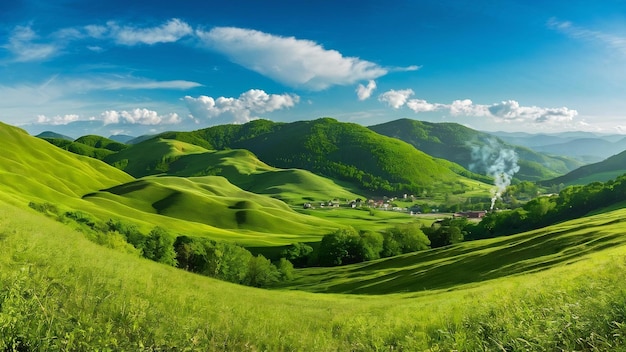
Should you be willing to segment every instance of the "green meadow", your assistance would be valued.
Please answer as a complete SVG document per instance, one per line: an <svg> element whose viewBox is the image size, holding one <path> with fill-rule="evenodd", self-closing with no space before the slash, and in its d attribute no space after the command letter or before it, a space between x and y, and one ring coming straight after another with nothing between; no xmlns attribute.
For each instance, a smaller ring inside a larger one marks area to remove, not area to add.
<svg viewBox="0 0 626 352"><path fill-rule="evenodd" d="M120 231L100 232L100 241L118 244L113 249L96 244L84 228L91 221L131 224L144 234L159 226L175 237L196 239L182 244L188 255L207 255L198 246L206 239L237 243L262 253L275 253L295 242L315 243L342 227L381 232L409 222L431 227L439 215L416 215L378 209L321 207L321 203L336 199L341 202L365 197L343 183L299 169L281 169L268 166L249 151L238 149L215 151L180 141L156 139L126 148L91 135L81 140L87 147L119 149L106 157L112 165L89 157L73 154L10 126L0 125L0 336L0 351L293 351L613 351L626 350L626 239L623 201L586 216L515 235L460 243L361 263L330 268L315 267L292 270L290 279L277 281L267 290L229 283L142 258L140 249L126 243ZM458 192L442 192L418 201L437 203L487 197L491 186L479 181L457 178ZM31 202L58 210L45 216L28 207ZM316 209L304 209L303 202L311 202ZM412 202L395 200L401 208ZM215 255L227 247L213 246ZM269 262L263 257L250 263Z"/></svg>
<svg viewBox="0 0 626 352"><path fill-rule="evenodd" d="M436 351L461 350L624 350L626 307L625 247L616 240L605 241L606 248L589 250L582 243L571 250L579 253L560 263L528 270L468 284L461 274L454 275L440 288L414 290L419 284L407 285L409 292L383 295L322 294L278 289L265 290L239 286L200 276L98 246L66 226L37 214L2 203L0 207L0 244L4 254L0 258L0 349L25 351L76 350L155 350L318 351L427 350ZM621 212L588 219L597 222L596 231L624 236L607 222L611 218L619 220ZM582 237L589 235L579 232L580 223L564 223L552 230ZM478 241L475 246L503 248L493 241ZM514 241L531 241L532 234L523 234ZM360 266L348 266L345 271L361 270ZM464 251L463 247L451 247L451 251ZM417 261L409 256L398 260ZM482 262L477 259L472 263L478 266ZM412 281L425 280L417 276Z"/></svg>

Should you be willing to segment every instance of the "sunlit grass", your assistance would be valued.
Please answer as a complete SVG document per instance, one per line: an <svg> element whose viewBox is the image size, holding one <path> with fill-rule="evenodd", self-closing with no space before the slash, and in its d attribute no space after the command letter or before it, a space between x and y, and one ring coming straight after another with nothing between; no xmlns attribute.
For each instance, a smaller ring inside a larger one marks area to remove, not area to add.
<svg viewBox="0 0 626 352"><path fill-rule="evenodd" d="M614 246L582 256L568 265L553 266L542 271L442 289L402 294L359 296L256 289L234 285L189 273L97 246L63 225L33 213L0 203L0 315L0 348L23 347L33 351L60 350L147 350L176 348L180 350L362 351L383 350L623 350L626 308L625 246ZM606 221L617 216L611 215L589 219L588 224L603 232ZM576 231L580 224L572 223L561 226L563 232ZM493 242L486 241L482 245L493 246Z"/></svg>

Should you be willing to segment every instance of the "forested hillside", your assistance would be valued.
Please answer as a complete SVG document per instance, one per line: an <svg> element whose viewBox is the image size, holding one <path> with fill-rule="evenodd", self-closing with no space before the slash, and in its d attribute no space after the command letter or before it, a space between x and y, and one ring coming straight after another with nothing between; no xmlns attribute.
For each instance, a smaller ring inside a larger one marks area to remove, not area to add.
<svg viewBox="0 0 626 352"><path fill-rule="evenodd" d="M275 123L265 120L259 120L240 125L222 125L192 132L173 132L161 134L160 138L174 139L198 145L208 149L220 149L234 148L250 150L263 161L275 167L305 169L329 177L352 182L365 190L381 193L387 192L423 194L435 192L439 188L448 191L461 191L465 188L464 184L458 181L459 175L488 182L488 178L470 172L457 164L441 159L434 158L404 142L378 134L360 125L349 123L342 123L330 118L324 118L319 120L288 123Z"/></svg>
<svg viewBox="0 0 626 352"><path fill-rule="evenodd" d="M477 150L486 146L495 149L509 149L515 151L518 158L517 162L521 169L514 176L521 180L529 180L534 181L543 180L561 175L583 165L583 163L571 158L545 155L534 151L528 148L509 144L487 133L477 131L455 123L436 123L406 119L402 119L368 127L378 133L391 137L397 138L411 144L416 148L432 156L449 160L478 173L485 173L485 166L477 162L479 156L474 155Z"/></svg>

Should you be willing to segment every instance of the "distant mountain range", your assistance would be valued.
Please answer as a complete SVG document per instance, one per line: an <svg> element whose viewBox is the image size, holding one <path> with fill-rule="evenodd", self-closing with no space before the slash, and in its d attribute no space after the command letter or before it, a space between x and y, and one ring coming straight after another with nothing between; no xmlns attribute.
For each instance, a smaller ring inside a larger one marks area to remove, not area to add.
<svg viewBox="0 0 626 352"><path fill-rule="evenodd" d="M549 186L562 184L567 185L584 185L593 182L604 182L615 178L626 173L626 151L624 151L599 162L583 166L564 175L556 178L540 182L541 184Z"/></svg>
<svg viewBox="0 0 626 352"><path fill-rule="evenodd" d="M492 134L509 143L528 147L539 152L555 155L574 157L586 163L600 161L626 150L626 136L622 135L608 135L596 134L588 132L567 132L556 134L537 134L519 133L493 132Z"/></svg>
<svg viewBox="0 0 626 352"><path fill-rule="evenodd" d="M457 163L470 170L484 174L488 166L477 162L476 150L481 148L508 149L515 151L518 157L518 163L521 169L515 175L517 179L534 181L556 177L582 166L582 162L571 158L556 156L551 156L534 151L528 148L511 144L489 134L471 129L456 123L434 123L405 119L401 119L386 123L368 127L375 132L402 140L430 155Z"/></svg>

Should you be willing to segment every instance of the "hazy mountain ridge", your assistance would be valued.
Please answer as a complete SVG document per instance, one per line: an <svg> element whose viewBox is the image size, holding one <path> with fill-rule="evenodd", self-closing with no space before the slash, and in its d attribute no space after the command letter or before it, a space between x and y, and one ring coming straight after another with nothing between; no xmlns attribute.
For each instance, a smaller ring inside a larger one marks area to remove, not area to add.
<svg viewBox="0 0 626 352"><path fill-rule="evenodd" d="M520 133L492 132L492 134L510 143L525 146L539 152L550 154L574 157L586 163L600 161L626 150L626 136L617 134L599 134L588 132L566 132L554 134L538 134Z"/></svg>
<svg viewBox="0 0 626 352"><path fill-rule="evenodd" d="M510 144L487 133L474 130L456 123L435 123L406 119L402 119L368 127L378 133L403 140L430 155L452 161L476 172L485 173L485 168L472 168L476 162L475 149L492 146L499 149L510 149L516 152L520 169L515 175L517 179L533 181L555 177L573 170L583 165L581 162L564 157L543 155L527 148Z"/></svg>
<svg viewBox="0 0 626 352"><path fill-rule="evenodd" d="M626 173L626 151L624 151L599 162L583 166L565 175L552 179L539 182L544 185L557 185L562 183L566 185L577 184L586 184L597 181L604 182Z"/></svg>

